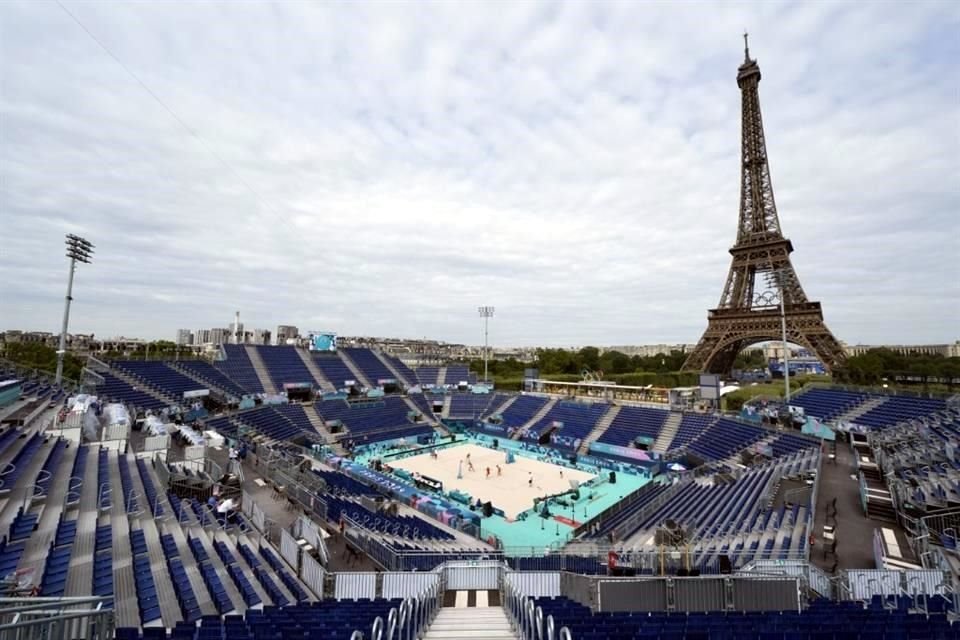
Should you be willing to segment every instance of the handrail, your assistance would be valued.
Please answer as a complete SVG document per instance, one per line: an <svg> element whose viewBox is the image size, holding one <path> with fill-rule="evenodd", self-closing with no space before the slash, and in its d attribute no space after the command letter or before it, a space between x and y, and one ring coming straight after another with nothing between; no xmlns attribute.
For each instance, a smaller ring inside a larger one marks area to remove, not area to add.
<svg viewBox="0 0 960 640"><path fill-rule="evenodd" d="M98 487L97 506L98 510L108 509L113 505L104 506L104 502L105 498L110 498L112 504L112 488L109 483L103 483Z"/></svg>

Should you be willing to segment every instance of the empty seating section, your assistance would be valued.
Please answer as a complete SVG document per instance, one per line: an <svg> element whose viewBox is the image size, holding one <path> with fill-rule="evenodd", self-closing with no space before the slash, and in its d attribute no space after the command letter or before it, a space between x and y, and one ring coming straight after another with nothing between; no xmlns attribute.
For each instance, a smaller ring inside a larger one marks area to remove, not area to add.
<svg viewBox="0 0 960 640"><path fill-rule="evenodd" d="M868 411L853 420L858 424L863 425L876 429L892 426L898 423L923 417L945 409L946 405L944 401L939 399L923 398L904 396L889 396L878 406Z"/></svg>
<svg viewBox="0 0 960 640"><path fill-rule="evenodd" d="M133 513L138 511L140 507L139 502L136 495L134 495L133 484L129 467L128 461L126 456L119 456L118 460L121 483L121 487L123 495L123 502L127 513Z"/></svg>
<svg viewBox="0 0 960 640"><path fill-rule="evenodd" d="M67 504L73 504L79 501L82 489L88 456L91 449L89 446L83 446L79 448L75 457L67 489Z"/></svg>
<svg viewBox="0 0 960 640"><path fill-rule="evenodd" d="M453 535L418 517L412 516L392 516L383 512L371 512L358 502L328 494L324 496L327 506L327 519L331 522L338 522L342 514L350 517L359 525L368 530L405 539L420 539L444 541L455 539Z"/></svg>
<svg viewBox="0 0 960 640"><path fill-rule="evenodd" d="M202 542L199 538L189 536L188 544L199 567L201 576L216 609L221 614L229 612L234 610L234 606Z"/></svg>
<svg viewBox="0 0 960 640"><path fill-rule="evenodd" d="M646 437L655 441L669 414L667 410L629 406L621 406L617 414L604 433L600 436L599 441L608 444L627 447L638 437Z"/></svg>
<svg viewBox="0 0 960 640"><path fill-rule="evenodd" d="M151 567L145 535L142 529L130 530L130 544L133 557L133 568L138 607L142 623L147 623L161 618L160 604L154 579L151 571Z"/></svg>
<svg viewBox="0 0 960 640"><path fill-rule="evenodd" d="M451 400L449 412L449 417L454 418L478 418L485 412L494 396L489 394L477 394L469 393L456 393L451 395Z"/></svg>
<svg viewBox="0 0 960 640"><path fill-rule="evenodd" d="M504 427L521 427L533 418L547 403L549 399L541 397L521 395L502 413L503 423Z"/></svg>
<svg viewBox="0 0 960 640"><path fill-rule="evenodd" d="M111 366L142 382L146 385L160 392L176 402L182 401L184 392L205 388L196 381L173 368L164 362L156 361L114 361Z"/></svg>
<svg viewBox="0 0 960 640"><path fill-rule="evenodd" d="M19 450L10 462L5 467L0 475L0 491L12 490L25 472L26 468L30 463L33 457L43 444L43 437L38 433L34 433Z"/></svg>
<svg viewBox="0 0 960 640"><path fill-rule="evenodd" d="M426 420L434 420L434 415L432 407L432 400L428 400L424 394L412 394L406 397L423 413Z"/></svg>
<svg viewBox="0 0 960 640"><path fill-rule="evenodd" d="M274 406L263 406L234 415L234 422L241 423L263 435L280 441L293 440L306 436L315 437L319 436L307 417L302 407L298 405L278 405Z"/></svg>
<svg viewBox="0 0 960 640"><path fill-rule="evenodd" d="M176 363L172 365L185 370L192 376L206 382L215 387L235 396L240 397L251 392L237 383L218 369L207 362L199 360L187 360Z"/></svg>
<svg viewBox="0 0 960 640"><path fill-rule="evenodd" d="M741 450L771 434L769 431L732 420L721 418L703 432L700 436L688 444L688 451L707 461L721 461Z"/></svg>
<svg viewBox="0 0 960 640"><path fill-rule="evenodd" d="M353 381L358 384L356 376L352 371L340 358L337 354L316 352L312 352L311 356L318 367L336 389L345 389L347 381Z"/></svg>
<svg viewBox="0 0 960 640"><path fill-rule="evenodd" d="M222 417L218 418L204 420L204 429L214 431L224 436L233 438L237 438L238 428L237 423L230 417Z"/></svg>
<svg viewBox="0 0 960 640"><path fill-rule="evenodd" d="M805 452L748 469L731 481L719 482L713 478L690 480L674 487L668 499L638 522L634 522L624 546L628 548L647 544L665 521L672 520L685 527L693 529L692 536L699 541L694 551L699 559L698 565L705 569L714 567L718 553L728 553L735 567L756 559L772 559L786 557L791 548L802 554L807 543L808 505L795 504L793 508L767 509L762 499L780 478L789 477L801 478L816 469L818 454ZM641 507L631 507L631 511L638 514Z"/></svg>
<svg viewBox="0 0 960 640"><path fill-rule="evenodd" d="M93 568L92 591L93 595L112 597L114 593L113 574L112 541L112 528L110 524L97 526L95 534L95 551Z"/></svg>
<svg viewBox="0 0 960 640"><path fill-rule="evenodd" d="M264 389L243 345L232 345L224 344L222 347L227 359L216 362L215 366L236 383L250 393L263 393Z"/></svg>
<svg viewBox="0 0 960 640"><path fill-rule="evenodd" d="M819 441L787 433L779 436L773 441L771 445L773 457L779 457L792 454L807 449L815 448L819 447Z"/></svg>
<svg viewBox="0 0 960 640"><path fill-rule="evenodd" d="M806 413L825 421L832 420L844 413L853 409L862 404L869 397L864 393L824 388L811 388L791 397L790 405L802 407Z"/></svg>
<svg viewBox="0 0 960 640"><path fill-rule="evenodd" d="M563 424L555 433L567 439L576 440L585 438L596 426L601 417L606 413L610 406L605 403L587 403L560 401L555 404L546 414L531 426L528 438L533 439L553 426L556 421ZM576 448L570 441L564 440L564 443L556 442L554 445L565 448Z"/></svg>
<svg viewBox="0 0 960 640"><path fill-rule="evenodd" d="M137 458L136 462L144 489L146 499L154 517L160 517L164 514L164 510L159 498L156 487L153 482L153 479L147 467L147 463L141 458Z"/></svg>
<svg viewBox="0 0 960 640"><path fill-rule="evenodd" d="M77 520L65 520L61 514L54 540L50 545L41 582L41 594L45 597L60 597L64 595L72 548L76 535Z"/></svg>
<svg viewBox="0 0 960 640"><path fill-rule="evenodd" d="M361 441L372 442L433 432L433 428L426 424L412 424L408 418L409 407L401 397L389 396L372 401L366 401L352 404L342 400L329 400L315 405L317 411L325 421L339 420L349 429L351 436Z"/></svg>
<svg viewBox="0 0 960 640"><path fill-rule="evenodd" d="M316 382L304 363L294 346L256 346L257 351L273 382L278 390L282 390L285 383L309 383L315 386Z"/></svg>
<svg viewBox="0 0 960 640"><path fill-rule="evenodd" d="M674 437L668 449L677 449L687 444L696 438L715 422L717 416L702 414L697 414L685 413Z"/></svg>
<svg viewBox="0 0 960 640"><path fill-rule="evenodd" d="M437 385L440 367L432 366L421 366L416 369L417 376L421 384L426 385Z"/></svg>
<svg viewBox="0 0 960 640"><path fill-rule="evenodd" d="M449 364L446 368L445 380L444 383L448 385L458 385L463 382L471 384L476 382L476 375L471 373L466 365L458 364Z"/></svg>
<svg viewBox="0 0 960 640"><path fill-rule="evenodd" d="M399 358L382 353L381 355L390 362L394 369L412 386L418 385L419 381L415 371L405 364Z"/></svg>
<svg viewBox="0 0 960 640"><path fill-rule="evenodd" d="M113 489L110 482L109 463L109 454L107 449L101 447L98 452L98 466L97 477L98 505L99 509L104 510L111 508L112 504L112 493Z"/></svg>
<svg viewBox="0 0 960 640"><path fill-rule="evenodd" d="M103 400L110 402L121 402L141 409L160 410L168 406L170 402L161 400L152 395L132 386L109 372L99 372L105 381L96 387L97 395Z"/></svg>
<svg viewBox="0 0 960 640"><path fill-rule="evenodd" d="M956 638L959 634L943 612L928 615L908 613L911 605L905 595L894 609L885 608L878 596L866 609L860 602L813 601L809 608L800 611L675 613L657 612L591 612L590 608L564 597L536 599L535 604L543 609L543 618L553 617L556 628L567 627L575 640L679 640L684 639L753 640L899 640Z"/></svg>
<svg viewBox="0 0 960 640"><path fill-rule="evenodd" d="M12 522L8 534L10 542L16 542L28 539L35 529L39 518L39 514L25 511L23 506L18 508L17 513Z"/></svg>
<svg viewBox="0 0 960 640"><path fill-rule="evenodd" d="M343 350L360 370L373 386L379 386L379 381L397 378L383 363L371 349L361 348L345 348Z"/></svg>
<svg viewBox="0 0 960 640"><path fill-rule="evenodd" d="M515 397L520 397L511 394L501 393L495 393L489 402L482 416L484 418L488 418L492 416L501 414L504 406Z"/></svg>
<svg viewBox="0 0 960 640"><path fill-rule="evenodd" d="M64 456L67 449L67 441L62 438L58 438L54 445L37 477L35 496L47 496L53 476Z"/></svg>
<svg viewBox="0 0 960 640"><path fill-rule="evenodd" d="M223 619L208 617L200 618L198 627L191 623L182 623L170 633L169 640L291 640L295 638L299 640L316 639L347 640L355 629L369 630L377 616L386 621L389 610L400 606L400 600L377 599L373 600L328 600L285 607L265 607L261 609L248 609L243 616L228 616ZM116 640L153 640L155 636L134 628L117 628Z"/></svg>
<svg viewBox="0 0 960 640"><path fill-rule="evenodd" d="M194 622L201 617L201 611L183 563L179 556L167 554L167 566L183 619L187 622Z"/></svg>
<svg viewBox="0 0 960 640"><path fill-rule="evenodd" d="M628 506L605 520L597 527L586 535L587 538L597 538L606 539L611 531L635 514L640 512L655 499L665 493L671 485L664 482L650 482L639 489L634 501Z"/></svg>

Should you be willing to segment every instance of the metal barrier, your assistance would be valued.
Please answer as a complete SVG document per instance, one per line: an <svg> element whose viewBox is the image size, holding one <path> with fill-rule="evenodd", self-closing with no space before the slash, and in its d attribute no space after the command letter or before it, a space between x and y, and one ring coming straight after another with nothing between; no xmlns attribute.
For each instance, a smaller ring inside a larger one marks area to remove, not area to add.
<svg viewBox="0 0 960 640"><path fill-rule="evenodd" d="M523 640L555 640L558 636L562 640L571 640L571 633L567 627L562 627L557 634L554 618L550 614L544 619L542 608L535 605L533 599L520 593L517 589L506 587L505 592L505 610L511 626L517 635Z"/></svg>
<svg viewBox="0 0 960 640"><path fill-rule="evenodd" d="M87 640L111 640L114 635L115 622L113 610L102 608L108 598L92 596L75 598L0 598L0 640L25 640L39 638L46 640L71 640L78 637Z"/></svg>
<svg viewBox="0 0 960 640"><path fill-rule="evenodd" d="M417 598L405 598L399 606L390 609L386 621L380 615L373 621L369 640L414 640L423 636L426 630L435 618L439 610L441 602L441 585L437 583L422 592ZM351 640L364 640L364 634L356 629L350 637Z"/></svg>

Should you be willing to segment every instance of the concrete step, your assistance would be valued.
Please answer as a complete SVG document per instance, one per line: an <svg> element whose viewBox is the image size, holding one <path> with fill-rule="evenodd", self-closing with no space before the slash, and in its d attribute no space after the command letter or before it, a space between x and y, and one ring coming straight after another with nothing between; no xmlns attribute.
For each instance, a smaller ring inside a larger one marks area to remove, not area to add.
<svg viewBox="0 0 960 640"><path fill-rule="evenodd" d="M473 640L492 640L513 639L517 638L502 607L479 607L448 607L442 608L428 630L424 640L449 640L465 638Z"/></svg>
<svg viewBox="0 0 960 640"><path fill-rule="evenodd" d="M277 389L255 345L246 345L245 350L257 376L266 392L272 394L277 394Z"/></svg>

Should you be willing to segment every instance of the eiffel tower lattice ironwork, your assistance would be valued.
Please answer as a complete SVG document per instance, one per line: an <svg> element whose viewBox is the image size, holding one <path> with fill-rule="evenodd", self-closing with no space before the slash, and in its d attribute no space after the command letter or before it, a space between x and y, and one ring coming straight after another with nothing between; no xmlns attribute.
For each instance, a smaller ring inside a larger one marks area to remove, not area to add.
<svg viewBox="0 0 960 640"><path fill-rule="evenodd" d="M730 250L732 262L718 307L709 311L707 330L684 364L684 370L729 374L740 351L749 345L764 341L779 341L782 337L782 321L786 324L787 341L807 348L830 370L842 365L846 358L844 349L825 325L820 303L808 300L791 263L792 242L782 235L771 182L758 94L758 85L761 75L757 61L750 59L745 35L745 61L738 69L737 82L742 94L742 130L740 215L736 244ZM783 318L781 318L781 297L783 302Z"/></svg>

